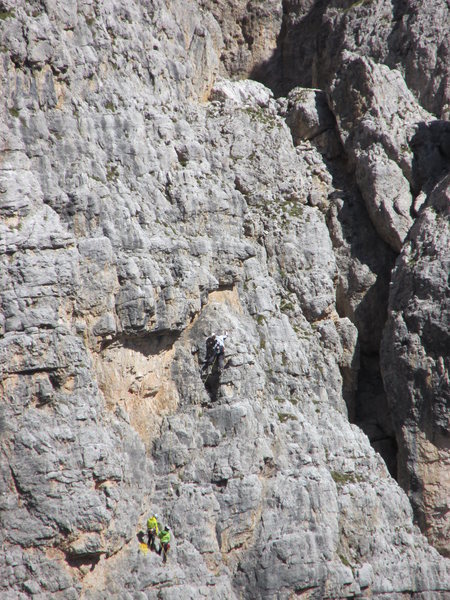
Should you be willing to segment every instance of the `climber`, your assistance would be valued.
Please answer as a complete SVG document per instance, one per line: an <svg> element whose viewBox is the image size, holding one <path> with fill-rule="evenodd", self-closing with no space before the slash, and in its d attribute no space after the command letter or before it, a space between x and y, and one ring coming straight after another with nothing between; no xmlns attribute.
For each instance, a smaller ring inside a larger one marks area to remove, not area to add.
<svg viewBox="0 0 450 600"><path fill-rule="evenodd" d="M215 336L215 342L213 348L214 351L217 356L222 355L224 355L225 348L224 344L225 340L228 336L228 331L226 331L224 335Z"/></svg>
<svg viewBox="0 0 450 600"><path fill-rule="evenodd" d="M170 543L171 536L169 527L166 525L162 531L158 535L160 541L160 545L159 554L163 554L163 563L166 563L167 557L168 552L170 548Z"/></svg>
<svg viewBox="0 0 450 600"><path fill-rule="evenodd" d="M207 338L206 343L206 354L205 361L202 368L202 371L206 371L210 365L214 365L216 362L219 369L223 368L223 364L225 348L224 344L225 340L228 336L228 330L222 335L213 335Z"/></svg>
<svg viewBox="0 0 450 600"><path fill-rule="evenodd" d="M148 519L147 522L148 546L152 551L156 551L155 540L157 535L159 537L159 530L158 515L153 513L153 516Z"/></svg>

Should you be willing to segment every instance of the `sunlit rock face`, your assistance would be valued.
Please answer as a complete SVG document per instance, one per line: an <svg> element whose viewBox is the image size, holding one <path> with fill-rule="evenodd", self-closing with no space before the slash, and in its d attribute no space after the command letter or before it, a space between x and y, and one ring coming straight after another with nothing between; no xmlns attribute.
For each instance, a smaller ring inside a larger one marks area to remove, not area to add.
<svg viewBox="0 0 450 600"><path fill-rule="evenodd" d="M431 47L441 39L437 60L422 67L439 80L440 95L423 86L415 68L414 42L427 11L408 2L402 19L382 2L331 2L324 13L322 2L93 1L4 1L0 3L1 150L0 159L0 515L1 521L0 592L5 599L208 598L235 599L341 598L444 599L448 594L448 524L445 509L448 463L448 353L448 181L449 135L445 117L443 58L446 46L438 27L428 27ZM138 537L152 511L173 531L168 561L142 547ZM227 331L223 369L202 372L208 336ZM412 44L403 62L395 62L384 46L388 30ZM310 40L327 30L330 38L320 50L320 70ZM377 15L386 16L374 43L367 30ZM359 43L349 41L359 25Z"/></svg>

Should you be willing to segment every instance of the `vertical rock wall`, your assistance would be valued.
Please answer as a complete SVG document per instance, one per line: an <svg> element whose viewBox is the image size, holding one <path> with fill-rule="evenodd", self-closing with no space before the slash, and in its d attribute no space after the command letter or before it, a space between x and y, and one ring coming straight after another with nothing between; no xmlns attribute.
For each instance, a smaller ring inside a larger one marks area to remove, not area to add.
<svg viewBox="0 0 450 600"><path fill-rule="evenodd" d="M411 504L361 430L348 420L361 409L356 390L363 366L376 362L387 305L388 275L397 251L402 250L395 277L400 278L408 249L432 266L445 245L427 254L423 240L444 228L445 181L429 199L410 235L408 231L422 193L427 195L446 167L446 128L425 127L410 148L409 132L430 117L411 96L400 76L370 60L348 53L325 87L329 98L318 90L298 90L276 101L269 89L254 81L230 81L225 73L287 76L277 71L280 43L293 35L277 2L209 6L208 2L79 1L3 2L0 7L1 87L0 233L1 517L0 591L4 598L291 598L389 597L444 598L449 591L448 564L414 526ZM417 422L397 404L395 364L389 353L398 342L397 323L409 317L410 303L393 295L384 343L384 377L391 414L365 417L373 428L402 431L400 482L421 481L414 505L424 516L420 524L441 551L445 525L427 516L444 501L436 492L435 454L446 458L442 401ZM167 566L156 553L142 553L137 535L152 510L172 527L172 545ZM211 381L200 375L207 336L229 330L223 371ZM419 389L442 385L446 360L427 345L423 359L432 370ZM401 353L402 407L415 403L415 364ZM285 12L317 10L320 4L285 3ZM419 347L427 327L420 325L413 342ZM345 102L354 69L358 84ZM440 269L433 280L441 294L443 284Z"/></svg>
<svg viewBox="0 0 450 600"><path fill-rule="evenodd" d="M400 454L399 477L402 484L409 491L424 531L443 554L448 555L448 517L447 510L449 479L449 431L448 414L449 392L448 371L449 317L448 286L449 260L449 178L447 177L434 190L411 231L409 242L404 248L397 263L393 278L388 325L383 342L383 373L398 430L402 438L402 450Z"/></svg>

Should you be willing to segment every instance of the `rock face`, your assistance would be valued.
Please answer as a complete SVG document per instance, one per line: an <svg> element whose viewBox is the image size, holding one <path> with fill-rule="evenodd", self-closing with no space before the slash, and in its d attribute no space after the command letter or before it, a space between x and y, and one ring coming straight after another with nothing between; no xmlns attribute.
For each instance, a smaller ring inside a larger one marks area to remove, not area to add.
<svg viewBox="0 0 450 600"><path fill-rule="evenodd" d="M318 89L307 89L307 67L301 77L288 62L277 72L295 29L286 26L293 13L317 15L322 3L285 3L277 2L224 3L173 1L3 1L0 6L1 148L0 173L0 516L1 520L0 589L2 598L165 598L340 598L445 599L450 589L448 561L432 547L414 523L413 507L425 534L444 555L446 546L442 482L447 457L445 411L448 328L438 315L446 300L444 273L448 239L447 126L427 113L429 91L414 99L399 73L390 70L375 53L362 59L351 43ZM138 534L152 511L172 527L169 561L140 547ZM390 475L384 461L349 415L400 444L398 478L414 504ZM223 370L202 374L208 335L228 330ZM383 375L388 401L381 382L377 355L387 310L390 270L399 251L383 344ZM230 79L252 75L295 87L285 99L257 81ZM355 72L354 96L344 101Z"/></svg>
<svg viewBox="0 0 450 600"><path fill-rule="evenodd" d="M376 65L372 61L348 53L344 58L330 89L331 105L336 115L340 134L351 162L355 167L356 180L366 205L368 213L380 237L396 251L400 251L404 240L412 224L411 211L413 200L411 193L414 154L409 144L418 123L432 119L414 100L399 72L392 71L383 65Z"/></svg>
<svg viewBox="0 0 450 600"><path fill-rule="evenodd" d="M411 0L388 2L384 0L333 0L329 2L310 0L287 0L284 4L285 36L280 40L283 75L276 83L284 93L288 87L299 85L325 87L327 82L341 61L343 52L349 51L401 72L407 85L425 109L440 118L449 118L450 92L448 76L448 61L450 46L447 33L449 20L448 5L445 0L438 0L432 4Z"/></svg>
<svg viewBox="0 0 450 600"><path fill-rule="evenodd" d="M244 78L250 75L254 78L263 77L267 74L267 65L273 63L273 56L278 53L277 45L283 18L283 8L281 0L200 0L198 4L213 14L220 26L223 36L223 46L221 54L222 73L235 78ZM271 76L276 77L276 65Z"/></svg>
<svg viewBox="0 0 450 600"><path fill-rule="evenodd" d="M419 515L422 527L433 542L444 554L448 555L449 520L447 511L450 455L448 411L449 397L448 363L449 331L449 312L448 277L450 262L449 215L450 207L450 179L448 175L435 189L427 201L410 234L410 240L399 257L393 277L389 308L389 316L383 343L383 375L401 443L399 476L403 486L408 490Z"/></svg>

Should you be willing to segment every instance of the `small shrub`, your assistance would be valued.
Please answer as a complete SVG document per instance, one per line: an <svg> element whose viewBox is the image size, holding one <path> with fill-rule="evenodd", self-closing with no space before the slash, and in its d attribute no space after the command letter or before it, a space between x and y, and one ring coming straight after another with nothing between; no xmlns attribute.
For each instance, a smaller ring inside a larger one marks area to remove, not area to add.
<svg viewBox="0 0 450 600"><path fill-rule="evenodd" d="M335 471L331 471L331 475L336 484L341 485L345 485L349 483L355 483L360 482L364 480L364 478L354 473L344 473Z"/></svg>
<svg viewBox="0 0 450 600"><path fill-rule="evenodd" d="M14 10L4 11L5 10L1 11L0 12L0 20L5 20L9 18L11 18L15 16Z"/></svg>
<svg viewBox="0 0 450 600"><path fill-rule="evenodd" d="M118 176L119 175L117 166L113 165L111 165L107 167L107 180L109 181L113 181L117 180Z"/></svg>
<svg viewBox="0 0 450 600"><path fill-rule="evenodd" d="M284 423L288 421L289 420L297 420L297 417L294 415L288 413L284 413L280 412L278 414L279 421L282 423Z"/></svg>
<svg viewBox="0 0 450 600"><path fill-rule="evenodd" d="M256 320L258 324L259 325L264 325L266 321L266 317L263 315L259 314L256 316Z"/></svg>
<svg viewBox="0 0 450 600"><path fill-rule="evenodd" d="M341 554L338 555L342 563L343 564L347 567L350 567L351 569L351 564L345 556Z"/></svg>
<svg viewBox="0 0 450 600"><path fill-rule="evenodd" d="M280 310L283 312L289 312L293 310L295 308L294 307L293 303L288 301L284 299L282 299L280 303Z"/></svg>

